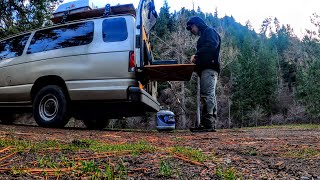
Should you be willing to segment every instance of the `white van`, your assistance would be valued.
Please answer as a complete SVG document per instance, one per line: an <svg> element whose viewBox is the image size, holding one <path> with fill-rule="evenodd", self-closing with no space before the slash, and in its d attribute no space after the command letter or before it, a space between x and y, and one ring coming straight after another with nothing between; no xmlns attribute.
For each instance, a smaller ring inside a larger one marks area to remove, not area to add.
<svg viewBox="0 0 320 180"><path fill-rule="evenodd" d="M54 20L65 20L69 18L66 22L0 40L0 119L2 123L12 123L12 114L32 111L34 118L38 125L45 127L62 127L66 125L71 117L82 119L88 128L103 128L108 124L106 119L141 115L148 111L159 111L159 104L156 99L156 88L155 83L151 83L144 75L143 67L153 60L149 43L147 37L156 17L153 0L141 0L137 11L132 5L126 5L99 9L83 12L77 12L72 14L69 8L65 16L56 16ZM70 3L70 7L77 9L76 5ZM85 18L77 19L80 15ZM103 10L106 16L102 17Z"/></svg>

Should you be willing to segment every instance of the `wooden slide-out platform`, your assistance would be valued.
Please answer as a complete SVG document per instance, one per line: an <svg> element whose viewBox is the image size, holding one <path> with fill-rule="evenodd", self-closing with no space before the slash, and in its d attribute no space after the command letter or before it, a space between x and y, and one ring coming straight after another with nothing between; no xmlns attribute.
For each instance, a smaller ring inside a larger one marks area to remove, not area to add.
<svg viewBox="0 0 320 180"><path fill-rule="evenodd" d="M190 80L195 67L195 65L193 64L170 64L168 65L150 65L144 66L144 68L149 79L155 81L188 81Z"/></svg>

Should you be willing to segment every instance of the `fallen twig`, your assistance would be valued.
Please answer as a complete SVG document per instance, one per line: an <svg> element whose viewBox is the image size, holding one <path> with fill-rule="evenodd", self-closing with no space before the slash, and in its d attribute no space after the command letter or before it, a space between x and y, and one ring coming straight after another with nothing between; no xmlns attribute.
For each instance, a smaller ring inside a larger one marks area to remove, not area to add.
<svg viewBox="0 0 320 180"><path fill-rule="evenodd" d="M146 168L138 168L130 170L131 171L140 171L147 172L149 170Z"/></svg>
<svg viewBox="0 0 320 180"><path fill-rule="evenodd" d="M68 167L70 168L60 168L56 169L46 168L43 169L31 168L22 169L20 170L24 170L28 172L34 172L32 173L39 172L48 172L46 173L54 172L65 172L70 171L76 168L72 168Z"/></svg>
<svg viewBox="0 0 320 180"><path fill-rule="evenodd" d="M8 163L2 164L1 163L0 167L8 166L6 165L10 164L10 162Z"/></svg>
<svg viewBox="0 0 320 180"><path fill-rule="evenodd" d="M0 158L0 161L2 161L14 155L15 154L17 153L15 152L13 153L12 153L4 157Z"/></svg>
<svg viewBox="0 0 320 180"><path fill-rule="evenodd" d="M111 153L111 155L115 154L130 153L134 151L131 150L125 150L121 151L117 151L103 152L98 153L95 155L110 155Z"/></svg>
<svg viewBox="0 0 320 180"><path fill-rule="evenodd" d="M84 160L99 159L106 158L111 156L113 155L102 155L100 156L96 156L84 158L76 158L73 160L79 161L79 160L83 161Z"/></svg>
<svg viewBox="0 0 320 180"><path fill-rule="evenodd" d="M95 156L83 158L75 158L73 159L77 161L81 160L85 160L98 159L106 158L112 156L121 155L125 155L130 154L131 151L127 151L129 152L119 152L115 153L115 151L113 154L109 153L105 152L107 153L102 153L98 154Z"/></svg>
<svg viewBox="0 0 320 180"><path fill-rule="evenodd" d="M5 148L1 150L0 149L0 153L4 152L12 148L10 147L12 146L9 146Z"/></svg>
<svg viewBox="0 0 320 180"><path fill-rule="evenodd" d="M202 176L203 176L207 173L208 169L206 168L199 174Z"/></svg>
<svg viewBox="0 0 320 180"><path fill-rule="evenodd" d="M21 135L25 135L32 136L36 134L32 133L24 133L20 132L15 132L14 134Z"/></svg>
<svg viewBox="0 0 320 180"><path fill-rule="evenodd" d="M120 138L122 137L117 135L113 135L105 134L107 135L103 135L103 137L111 137Z"/></svg>
<svg viewBox="0 0 320 180"><path fill-rule="evenodd" d="M13 169L9 168L0 168L0 171L11 171Z"/></svg>
<svg viewBox="0 0 320 180"><path fill-rule="evenodd" d="M205 165L201 163L196 161L191 160L186 157L180 155L174 154L173 157L174 157L187 162L192 164L200 166L204 166Z"/></svg>

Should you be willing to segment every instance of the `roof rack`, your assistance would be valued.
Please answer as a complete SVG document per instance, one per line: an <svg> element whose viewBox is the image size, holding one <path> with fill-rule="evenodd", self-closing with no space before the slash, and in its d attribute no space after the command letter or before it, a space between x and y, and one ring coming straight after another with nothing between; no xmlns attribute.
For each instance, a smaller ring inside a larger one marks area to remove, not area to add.
<svg viewBox="0 0 320 180"><path fill-rule="evenodd" d="M106 17L110 15L130 14L134 16L136 16L136 11L133 4L127 4L114 6L110 6L110 4L108 4L103 8L92 9L89 7L85 8L83 7L75 9L66 8L64 11L56 12L54 13L54 17L50 20L55 24L68 22L66 21L72 21L97 17Z"/></svg>

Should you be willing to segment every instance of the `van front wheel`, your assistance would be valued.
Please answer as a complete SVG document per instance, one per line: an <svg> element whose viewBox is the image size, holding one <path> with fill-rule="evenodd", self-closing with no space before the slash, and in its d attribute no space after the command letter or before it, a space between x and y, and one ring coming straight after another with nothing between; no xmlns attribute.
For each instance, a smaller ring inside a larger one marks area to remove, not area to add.
<svg viewBox="0 0 320 180"><path fill-rule="evenodd" d="M46 127L64 127L68 122L70 118L70 117L68 113L68 105L66 95L65 95L60 87L55 85L50 85L41 89L37 94L34 100L33 105L33 115L36 122L39 126Z"/></svg>

